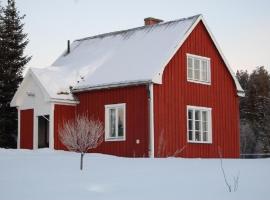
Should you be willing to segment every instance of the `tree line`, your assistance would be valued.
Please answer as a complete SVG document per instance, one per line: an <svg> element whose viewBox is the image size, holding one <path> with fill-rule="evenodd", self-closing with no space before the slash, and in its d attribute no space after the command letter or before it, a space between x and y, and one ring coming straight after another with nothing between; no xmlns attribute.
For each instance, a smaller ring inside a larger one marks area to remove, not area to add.
<svg viewBox="0 0 270 200"><path fill-rule="evenodd" d="M23 31L24 24L22 22L25 16L20 14L21 13L17 10L15 0L7 0L6 5L3 7L0 0L0 147L11 148L16 147L17 129L17 112L16 108L11 108L10 103L16 91L18 86L21 82L23 78L22 74L25 66L29 61L32 58L24 55L24 50L28 43L27 35Z"/></svg>
<svg viewBox="0 0 270 200"><path fill-rule="evenodd" d="M251 154L256 153L270 153L270 73L262 66L258 67L250 73L247 71L242 71L244 70L237 71L237 77L241 85L245 92L245 97L240 98L240 133L241 149L241 153Z"/></svg>

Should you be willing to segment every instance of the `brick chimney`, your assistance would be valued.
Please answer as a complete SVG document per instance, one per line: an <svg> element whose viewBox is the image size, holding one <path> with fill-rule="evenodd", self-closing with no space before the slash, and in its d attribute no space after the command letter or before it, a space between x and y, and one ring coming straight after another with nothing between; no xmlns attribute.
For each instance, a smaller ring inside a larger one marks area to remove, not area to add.
<svg viewBox="0 0 270 200"><path fill-rule="evenodd" d="M145 25L152 25L157 24L161 22L163 22L163 20L151 17L146 18L144 19Z"/></svg>

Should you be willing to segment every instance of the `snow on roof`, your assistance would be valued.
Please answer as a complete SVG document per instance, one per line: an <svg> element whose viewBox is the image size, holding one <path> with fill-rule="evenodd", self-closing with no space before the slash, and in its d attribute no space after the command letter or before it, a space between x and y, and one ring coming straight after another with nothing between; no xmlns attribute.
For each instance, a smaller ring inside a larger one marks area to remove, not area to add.
<svg viewBox="0 0 270 200"><path fill-rule="evenodd" d="M40 69L32 69L33 72L44 86L51 98L56 99L69 100L73 100L73 96L70 93L70 86L75 91L107 86L134 83L146 82L161 83L163 70L166 65L175 53L187 36L192 27L202 18L200 14L192 17L157 24L148 26L144 26L123 31L119 31L76 40L71 44L70 53L63 53L51 66Z"/></svg>
<svg viewBox="0 0 270 200"><path fill-rule="evenodd" d="M83 78L80 82L74 85L74 89L82 89L119 83L124 83L145 81L156 82L153 79L163 66L165 62L169 59L174 52L182 38L199 16L195 16L189 18L168 22L150 26L145 26L124 31L120 31L77 40L71 44L71 52L68 54L64 54L55 61L52 66L56 66L60 68L73 69L77 69L77 74Z"/></svg>
<svg viewBox="0 0 270 200"><path fill-rule="evenodd" d="M31 68L31 70L36 77L37 77L41 84L45 89L50 97L50 98L55 99L70 100L74 100L73 96L70 92L70 87L74 86L78 81L78 71L75 69L77 68L69 69L69 67L63 68L56 67L50 66L52 67L40 68Z"/></svg>

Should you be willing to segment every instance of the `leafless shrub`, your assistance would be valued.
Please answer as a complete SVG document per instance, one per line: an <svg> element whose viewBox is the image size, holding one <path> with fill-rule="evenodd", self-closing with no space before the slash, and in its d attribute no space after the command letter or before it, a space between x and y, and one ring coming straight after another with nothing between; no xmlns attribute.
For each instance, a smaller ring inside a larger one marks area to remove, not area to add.
<svg viewBox="0 0 270 200"><path fill-rule="evenodd" d="M84 155L88 150L93 149L97 147L101 144L103 140L104 130L103 124L98 120L93 120L88 119L88 117L84 115L79 115L73 120L68 121L64 123L63 127L60 127L59 130L60 141L66 146L68 150L80 153L81 155L80 164L80 168L82 171L83 167L83 159Z"/></svg>
<svg viewBox="0 0 270 200"><path fill-rule="evenodd" d="M181 149L176 150L174 154L173 153L173 157L176 157L184 151L187 146L188 145L184 145Z"/></svg>
<svg viewBox="0 0 270 200"><path fill-rule="evenodd" d="M158 145L158 149L157 156L160 157L166 156L165 153L166 147L166 143L164 137L164 130L162 130L159 137Z"/></svg>
<svg viewBox="0 0 270 200"><path fill-rule="evenodd" d="M184 151L187 146L188 145L184 145L181 149L177 149L174 153L168 152L170 153L166 152L167 144L167 143L164 136L164 130L162 130L159 136L158 145L158 149L157 156L160 157L167 157L169 156L176 157Z"/></svg>
<svg viewBox="0 0 270 200"><path fill-rule="evenodd" d="M233 177L233 191L232 188L232 184L230 183L229 182L223 166L222 151L219 145L218 150L218 151L220 159L220 164L224 179L224 180L229 192L233 192L231 191L235 192L238 190L239 178L239 174L240 176L239 170L237 175Z"/></svg>
<svg viewBox="0 0 270 200"><path fill-rule="evenodd" d="M234 185L234 191L235 193L238 189L239 182L240 172L238 171L237 175L233 177Z"/></svg>

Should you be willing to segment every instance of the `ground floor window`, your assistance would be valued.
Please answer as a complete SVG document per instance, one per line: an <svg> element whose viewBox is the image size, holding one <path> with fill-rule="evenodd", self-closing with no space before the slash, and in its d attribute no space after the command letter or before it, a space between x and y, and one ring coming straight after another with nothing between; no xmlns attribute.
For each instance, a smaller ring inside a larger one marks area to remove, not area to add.
<svg viewBox="0 0 270 200"><path fill-rule="evenodd" d="M114 141L125 140L125 131L126 123L125 125L126 119L126 104L122 103L123 104L117 104L105 105L105 141Z"/></svg>
<svg viewBox="0 0 270 200"><path fill-rule="evenodd" d="M201 143L212 143L212 117L211 108L203 107L191 106L187 106L187 130L188 142Z"/></svg>

